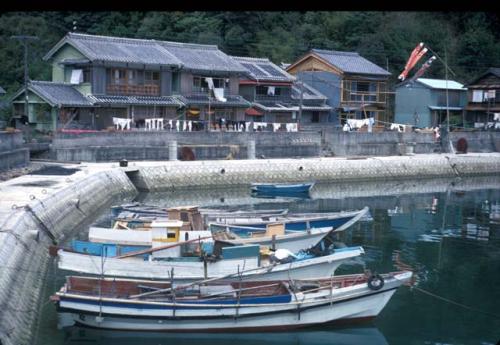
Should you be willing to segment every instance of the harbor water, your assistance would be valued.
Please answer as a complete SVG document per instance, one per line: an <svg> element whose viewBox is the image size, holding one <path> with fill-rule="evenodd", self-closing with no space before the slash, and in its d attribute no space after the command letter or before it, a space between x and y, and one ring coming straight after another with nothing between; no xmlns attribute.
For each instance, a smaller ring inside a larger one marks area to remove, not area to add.
<svg viewBox="0 0 500 345"><path fill-rule="evenodd" d="M172 192L143 194L137 197L136 201L163 206L199 205L205 207L259 209L286 208L291 212L331 212L360 209L368 205L371 214L340 235L337 241L350 245L362 245L366 251L365 255L338 269L336 274L361 272L365 269L382 273L395 270L394 263L395 258L415 269L416 281L412 287L402 286L375 320L362 324L324 325L304 330L282 333L190 334L106 331L76 327L62 327L54 306L47 298L62 286L67 272L58 271L55 262L49 270L45 288L45 302L40 306L42 311L38 323L34 345L119 345L211 344L226 345L237 343L241 345L288 344L303 345L322 344L497 344L500 340L500 177L486 177L455 180L448 179L342 185L326 184L314 186L309 199L275 198L256 198L251 196L249 187L227 189L178 190ZM110 223L110 210L102 210L95 220L103 226ZM73 230L73 238L86 239L86 227Z"/></svg>

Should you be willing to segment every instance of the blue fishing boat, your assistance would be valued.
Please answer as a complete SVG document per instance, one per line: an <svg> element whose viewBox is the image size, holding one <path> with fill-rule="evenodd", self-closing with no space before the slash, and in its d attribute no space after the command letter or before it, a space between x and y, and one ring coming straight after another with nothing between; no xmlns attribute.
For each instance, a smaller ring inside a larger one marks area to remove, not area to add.
<svg viewBox="0 0 500 345"><path fill-rule="evenodd" d="M251 184L251 188L252 192L263 194L268 194L272 195L275 193L282 195L293 194L291 195L300 194L308 194L311 189L314 185L314 182L310 182L306 183L299 183L295 184L283 183L255 183Z"/></svg>
<svg viewBox="0 0 500 345"><path fill-rule="evenodd" d="M264 231L269 225L278 223L284 225L285 231L303 231L315 228L330 228L340 232L345 229L363 217L368 213L370 208L366 207L355 211L327 213L291 214L284 216L260 217L220 217L208 225L212 231L228 229L237 233L245 233L252 229Z"/></svg>

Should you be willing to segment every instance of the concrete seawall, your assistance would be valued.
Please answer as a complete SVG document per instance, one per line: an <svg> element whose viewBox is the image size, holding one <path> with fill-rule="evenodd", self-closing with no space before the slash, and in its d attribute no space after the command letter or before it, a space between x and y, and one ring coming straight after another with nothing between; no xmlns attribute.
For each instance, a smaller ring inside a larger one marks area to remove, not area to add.
<svg viewBox="0 0 500 345"><path fill-rule="evenodd" d="M44 281L49 265L48 246L72 234L72 230L79 224L87 224L94 220L97 213L118 199L131 200L140 190L155 191L165 191L196 187L217 187L242 186L254 182L279 182L312 180L320 182L378 181L391 180L416 180L425 178L491 175L500 173L500 154L496 153L459 155L421 155L394 157L289 159L224 161L160 162L129 162L129 167L119 167L119 163L93 163L66 165L60 169L69 171L69 174L41 174L25 175L0 184L0 308L0 345L23 345L31 344L37 316L43 293Z"/></svg>
<svg viewBox="0 0 500 345"><path fill-rule="evenodd" d="M0 309L0 344L5 345L15 345L32 344L32 335L37 323L37 317L42 295L50 259L48 251L48 246L69 234L78 224L92 220L96 212L107 206L113 198L136 195L137 191L122 170L114 170L95 172L87 176L83 171L68 178L64 176L23 176L0 184L2 196L0 203Z"/></svg>
<svg viewBox="0 0 500 345"><path fill-rule="evenodd" d="M320 182L333 181L337 182L354 181L368 181L390 179L408 179L431 178L449 176L472 176L480 174L494 174L500 172L500 154L496 153L488 154L452 155L422 155L358 158L354 159L344 158L318 158L296 159L217 161L170 162L161 165L143 166L129 173L138 189L150 191L161 191L179 188L247 185L253 182L282 182L315 181Z"/></svg>
<svg viewBox="0 0 500 345"><path fill-rule="evenodd" d="M21 132L10 132L0 131L0 171L3 171L28 165L29 161L30 154L28 149L23 146L23 137Z"/></svg>

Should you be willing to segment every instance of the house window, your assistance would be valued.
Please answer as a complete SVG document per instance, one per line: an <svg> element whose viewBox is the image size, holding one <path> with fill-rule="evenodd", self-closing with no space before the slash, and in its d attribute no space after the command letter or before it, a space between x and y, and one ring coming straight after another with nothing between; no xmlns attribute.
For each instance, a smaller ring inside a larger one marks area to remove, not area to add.
<svg viewBox="0 0 500 345"><path fill-rule="evenodd" d="M112 84L123 85L127 84L126 83L126 70L124 69L112 69L111 72L111 80Z"/></svg>
<svg viewBox="0 0 500 345"><path fill-rule="evenodd" d="M160 73L157 71L145 71L144 74L144 82L145 84L154 85L159 85L160 83Z"/></svg>
<svg viewBox="0 0 500 345"><path fill-rule="evenodd" d="M256 94L260 96L272 96L269 94L273 92L270 92L269 87L273 87L271 86L264 86L258 85L260 86L256 86ZM281 95L281 88L277 87L274 87L274 95L277 96Z"/></svg>
<svg viewBox="0 0 500 345"><path fill-rule="evenodd" d="M318 111L313 111L312 114L312 118L311 122L316 123L318 123L320 118L319 113Z"/></svg>
<svg viewBox="0 0 500 345"><path fill-rule="evenodd" d="M87 67L83 69L83 82L86 83L90 83L91 81L91 69Z"/></svg>
<svg viewBox="0 0 500 345"><path fill-rule="evenodd" d="M180 92L180 82L179 73L177 72L173 72L172 75L172 92Z"/></svg>
<svg viewBox="0 0 500 345"><path fill-rule="evenodd" d="M193 79L193 92L208 92L209 87L205 77L198 76L194 76ZM219 78L214 78L212 77L214 88L221 88L228 89L229 87L229 79Z"/></svg>

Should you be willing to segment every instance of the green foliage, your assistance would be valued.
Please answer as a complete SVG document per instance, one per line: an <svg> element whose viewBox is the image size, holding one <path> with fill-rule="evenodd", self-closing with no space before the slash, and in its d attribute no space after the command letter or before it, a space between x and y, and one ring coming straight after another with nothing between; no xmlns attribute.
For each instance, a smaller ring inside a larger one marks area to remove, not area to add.
<svg viewBox="0 0 500 345"><path fill-rule="evenodd" d="M453 73L449 77L461 82L467 82L484 72L489 67L500 67L500 21L497 13L469 12L452 13L422 12L328 12L321 11L307 12L250 12L246 11L228 12L6 12L0 15L0 84L11 96L23 85L23 48L21 43L9 37L13 35L37 35L41 40L29 42L29 77L36 80L51 80L51 68L41 57L69 31L94 34L210 44L216 44L229 55L267 57L276 63L293 61L312 48L355 51L382 67L389 67L393 84L404 66L411 51L417 43L424 42L444 60L445 56ZM444 78L443 62L438 59L426 73L427 77Z"/></svg>

